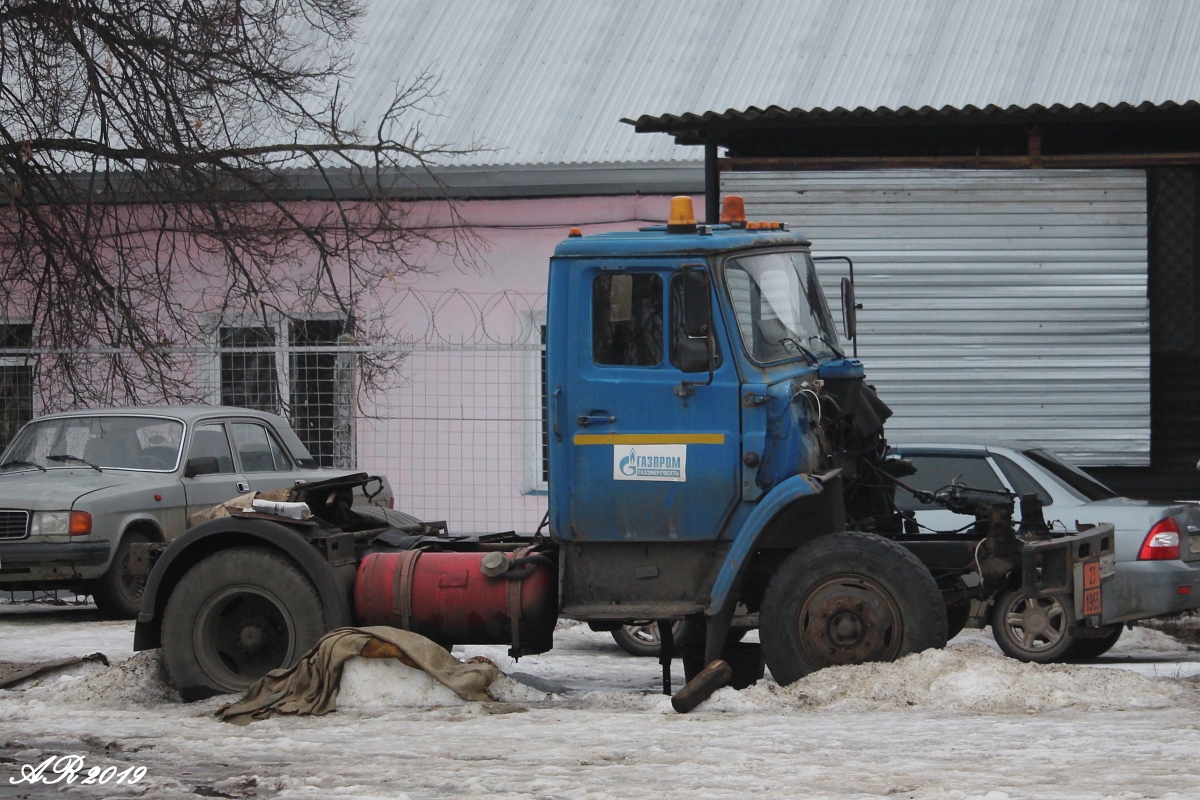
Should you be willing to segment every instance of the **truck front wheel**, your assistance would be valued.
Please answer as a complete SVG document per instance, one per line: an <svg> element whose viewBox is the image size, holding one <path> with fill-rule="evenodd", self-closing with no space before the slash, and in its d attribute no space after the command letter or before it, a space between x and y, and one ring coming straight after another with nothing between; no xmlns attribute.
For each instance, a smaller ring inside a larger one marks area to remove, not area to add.
<svg viewBox="0 0 1200 800"><path fill-rule="evenodd" d="M946 607L932 574L910 551L887 539L860 532L838 532L818 538L789 555L769 582L761 607L760 630L764 659L776 681L785 685L823 667L877 661L889 661L916 651L945 646L947 631Z"/></svg>
<svg viewBox="0 0 1200 800"><path fill-rule="evenodd" d="M217 552L200 561L182 577L169 598L164 612L162 632L164 658L169 674L184 700L192 701L223 693L240 692L271 670L292 665L327 631L324 608L310 580L285 556L265 548L238 547Z"/></svg>

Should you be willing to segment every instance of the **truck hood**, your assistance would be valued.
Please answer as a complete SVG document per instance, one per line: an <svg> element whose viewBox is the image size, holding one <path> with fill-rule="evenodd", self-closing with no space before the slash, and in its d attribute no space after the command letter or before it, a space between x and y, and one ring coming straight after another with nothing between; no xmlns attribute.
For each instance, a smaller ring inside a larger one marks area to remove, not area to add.
<svg viewBox="0 0 1200 800"><path fill-rule="evenodd" d="M114 470L108 470L102 473L88 468L66 468L62 469L51 469L46 472L34 470L0 473L0 508L11 508L37 510L57 510L70 509L76 501L85 496L101 490L138 484L147 486L152 482L146 480L146 473L131 473ZM160 477L163 482L173 481L174 476L163 472Z"/></svg>

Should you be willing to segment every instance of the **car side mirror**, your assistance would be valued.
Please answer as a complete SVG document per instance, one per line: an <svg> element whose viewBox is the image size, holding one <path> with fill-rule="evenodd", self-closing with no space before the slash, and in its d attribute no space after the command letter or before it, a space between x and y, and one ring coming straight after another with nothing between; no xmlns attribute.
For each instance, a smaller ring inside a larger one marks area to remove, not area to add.
<svg viewBox="0 0 1200 800"><path fill-rule="evenodd" d="M202 475L213 474L218 473L220 468L218 458L211 456L202 456L188 459L185 466L184 477L190 478Z"/></svg>

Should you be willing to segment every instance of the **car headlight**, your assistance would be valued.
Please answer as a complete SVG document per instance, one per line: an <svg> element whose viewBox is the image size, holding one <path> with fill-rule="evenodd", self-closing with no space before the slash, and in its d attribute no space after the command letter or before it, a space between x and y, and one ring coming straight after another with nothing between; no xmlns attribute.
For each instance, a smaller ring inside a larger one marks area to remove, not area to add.
<svg viewBox="0 0 1200 800"><path fill-rule="evenodd" d="M37 535L68 534L70 523L70 511L51 511L47 512L33 512L30 530L31 535Z"/></svg>
<svg viewBox="0 0 1200 800"><path fill-rule="evenodd" d="M42 511L32 513L30 529L30 535L86 535L91 533L92 523L91 515L87 512L77 511Z"/></svg>

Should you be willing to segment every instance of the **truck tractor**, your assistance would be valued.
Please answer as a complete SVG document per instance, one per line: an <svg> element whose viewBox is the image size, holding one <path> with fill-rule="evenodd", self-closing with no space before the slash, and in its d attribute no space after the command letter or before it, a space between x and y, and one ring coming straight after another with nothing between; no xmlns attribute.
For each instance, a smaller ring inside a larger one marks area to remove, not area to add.
<svg viewBox="0 0 1200 800"><path fill-rule="evenodd" d="M945 643L1002 592L1059 599L1081 636L1098 629L1103 586L1114 569L1112 527L1104 524L1082 532L1050 532L1042 520L1037 497L978 491L958 483L919 498L976 514L976 523L960 531L926 532L894 507L912 465L888 456L883 423L892 413L865 379L864 365L844 352L805 238L776 222L747 222L740 198L727 198L720 224L697 225L689 198L674 198L668 224L587 236L573 228L549 261L546 361L549 510L538 532L463 535L395 512L353 506L352 494L367 475L296 486L290 499L307 504L313 516L303 520L248 510L204 522L168 545L146 545L139 554L149 574L135 636L135 649L162 648L169 672L185 699L241 690L268 671L294 662L327 631L345 625L389 625L412 630L443 644L508 644L513 658L550 650L556 621L563 616L609 631L630 620L659 620L666 692L672 655L682 654L689 677L723 656L744 629L758 628L761 646L738 660L786 685L821 667L889 660ZM856 309L852 280L842 280L842 320L848 338L853 338ZM671 623L686 620L693 635L673 643Z"/></svg>

